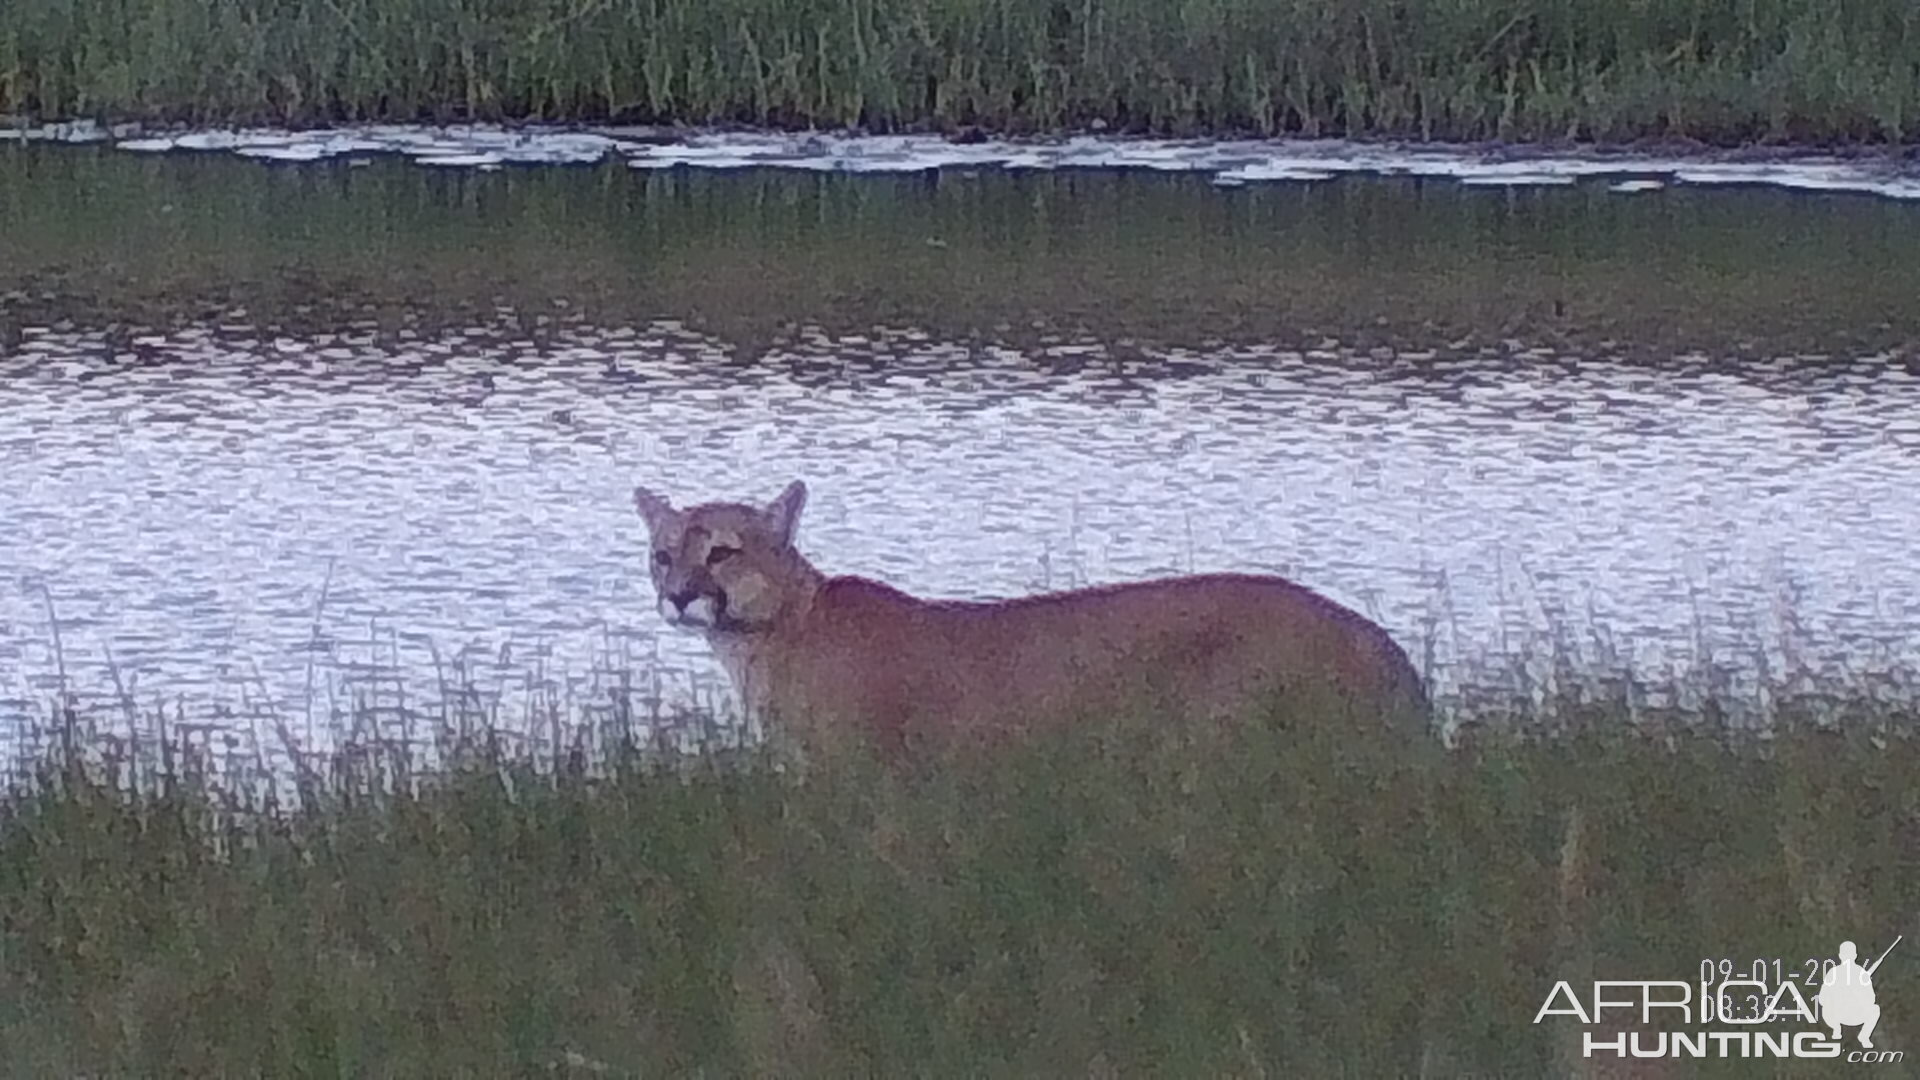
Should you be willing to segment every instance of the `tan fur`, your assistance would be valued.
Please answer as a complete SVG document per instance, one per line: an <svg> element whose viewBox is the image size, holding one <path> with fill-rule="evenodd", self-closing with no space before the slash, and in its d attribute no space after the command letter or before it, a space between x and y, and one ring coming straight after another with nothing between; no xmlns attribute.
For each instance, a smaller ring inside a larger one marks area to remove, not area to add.
<svg viewBox="0 0 1920 1080"><path fill-rule="evenodd" d="M857 734L894 753L919 746L988 741L1043 724L1111 716L1150 707L1168 721L1220 719L1293 701L1314 708L1346 705L1361 722L1375 719L1410 736L1424 732L1428 708L1422 683L1402 650L1373 622L1303 587L1271 575L1210 574L987 602L922 600L867 578L823 576L793 545L806 490L798 480L766 508L719 502L677 511L661 496L636 488L635 502L652 535L652 575L665 618L704 631L750 710L808 750Z"/></svg>

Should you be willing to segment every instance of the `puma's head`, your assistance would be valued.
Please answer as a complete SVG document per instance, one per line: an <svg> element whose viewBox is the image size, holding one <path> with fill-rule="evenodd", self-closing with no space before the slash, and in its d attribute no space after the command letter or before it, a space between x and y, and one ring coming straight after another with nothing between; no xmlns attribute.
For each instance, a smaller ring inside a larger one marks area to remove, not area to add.
<svg viewBox="0 0 1920 1080"><path fill-rule="evenodd" d="M676 511L665 498L641 487L634 490L635 506L651 532L651 572L662 616L677 626L729 633L753 633L771 629L805 589L817 584L819 575L794 547L795 530L808 493L804 484L796 480L765 508L733 503L710 503Z"/></svg>

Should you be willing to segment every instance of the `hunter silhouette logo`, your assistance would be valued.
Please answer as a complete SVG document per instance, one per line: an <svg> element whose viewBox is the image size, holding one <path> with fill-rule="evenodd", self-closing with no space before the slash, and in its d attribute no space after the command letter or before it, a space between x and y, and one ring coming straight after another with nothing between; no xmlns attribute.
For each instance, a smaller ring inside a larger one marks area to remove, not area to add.
<svg viewBox="0 0 1920 1080"><path fill-rule="evenodd" d="M1872 1048L1870 1036L1880 1017L1880 1011L1871 977L1895 946L1904 938L1902 934L1869 966L1863 968L1856 961L1857 949L1852 941L1843 941L1839 947L1839 962L1825 972L1817 998L1822 1023L1829 1028L1834 1041L1842 1040L1842 1026L1859 1026L1857 1037L1860 1047Z"/></svg>

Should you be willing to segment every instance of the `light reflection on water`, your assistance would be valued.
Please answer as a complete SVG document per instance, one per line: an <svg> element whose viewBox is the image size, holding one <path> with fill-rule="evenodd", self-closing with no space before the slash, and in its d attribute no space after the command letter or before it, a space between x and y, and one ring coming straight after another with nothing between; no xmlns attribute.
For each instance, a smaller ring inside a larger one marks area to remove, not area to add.
<svg viewBox="0 0 1920 1080"><path fill-rule="evenodd" d="M432 696L436 663L464 652L512 693L545 676L593 695L595 670L660 663L672 698L709 695L719 673L700 643L658 624L628 491L643 482L685 501L768 498L795 475L813 484L801 542L826 571L871 574L927 595L984 596L1217 568L1289 575L1379 619L1432 671L1441 692L1495 660L1565 650L1590 667L1626 665L1650 680L1689 676L1701 663L1881 670L1909 663L1920 617L1913 473L1920 460L1920 376L1888 361L1665 366L1492 351L1357 355L1334 340L1308 353L1253 349L1111 356L1099 341L1059 342L1024 354L898 330L834 339L804 333L751 364L673 323L628 330L574 326L539 346L501 324L432 339L351 334L295 340L214 327L113 345L104 335L37 333L0 362L0 693L0 720L50 696L57 664L46 619L48 593L60 617L65 670L86 693L112 690L108 653L136 699L302 711L315 639L324 686L351 693L351 663L385 649L418 699Z"/></svg>

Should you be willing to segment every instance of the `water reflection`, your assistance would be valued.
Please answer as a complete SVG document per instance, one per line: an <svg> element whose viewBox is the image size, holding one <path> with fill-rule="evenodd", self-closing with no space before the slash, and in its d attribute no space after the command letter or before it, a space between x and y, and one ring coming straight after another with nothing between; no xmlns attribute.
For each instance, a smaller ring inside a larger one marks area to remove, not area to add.
<svg viewBox="0 0 1920 1080"><path fill-rule="evenodd" d="M1266 347L1163 351L1062 338L1019 351L901 329L838 337L802 329L753 362L678 324L560 327L536 344L511 321L435 336L355 330L304 338L257 334L237 321L115 343L104 334L34 332L0 362L0 692L17 710L48 695L60 666L87 694L299 715L315 692L432 695L456 657L505 690L500 717L541 683L593 697L622 669L664 667L670 699L711 698L719 673L699 643L658 625L627 492L641 482L685 500L768 497L797 475L814 485L802 542L826 571L868 573L930 595L985 596L1216 568L1287 574L1375 616L1429 664L1442 694L1493 658L1563 653L1590 667L1629 666L1648 679L1690 678L1706 666L1883 670L1908 661L1920 622L1920 575L1910 551L1920 513L1911 482L1920 452L1920 375L1888 358L1718 365L1703 358L1657 370L1611 358L1447 346L1407 354L1328 341L1306 352ZM63 656L54 656L47 602L59 613Z"/></svg>
<svg viewBox="0 0 1920 1080"><path fill-rule="evenodd" d="M438 326L490 321L498 303L517 305L534 337L561 314L584 312L601 325L642 325L668 314L758 350L769 339L805 323L861 334L876 324L921 326L938 338L1034 341L1033 324L1122 343L1278 342L1305 351L1329 333L1352 343L1421 350L1436 342L1630 343L1654 361L1691 347L1732 354L1905 347L1920 339L1920 267L1910 255L1920 204L1762 189L1680 189L1623 199L1597 181L1550 189L1492 190L1408 177L1221 189L1197 175L1068 170L1053 173L944 171L904 176L835 176L770 169L711 171L528 167L491 174L427 170L390 162L263 166L221 156L142 156L99 149L0 149L0 351L18 345L25 325L166 325L221 321L235 304L249 309L240 321L305 334L336 329L340 313L379 308L396 328L424 309Z"/></svg>

